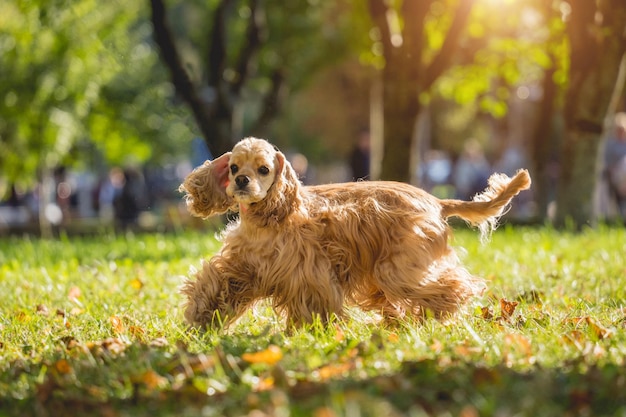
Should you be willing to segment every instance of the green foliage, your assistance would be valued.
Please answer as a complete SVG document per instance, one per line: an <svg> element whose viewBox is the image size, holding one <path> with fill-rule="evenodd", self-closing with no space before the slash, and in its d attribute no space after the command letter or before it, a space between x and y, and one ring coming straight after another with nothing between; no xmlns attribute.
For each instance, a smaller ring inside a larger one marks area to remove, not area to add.
<svg viewBox="0 0 626 417"><path fill-rule="evenodd" d="M626 242L625 229L602 228L575 234L543 229L504 228L496 232L487 246L480 246L475 232L457 231L452 243L467 249L464 261L470 270L489 279L489 290L461 316L447 324L428 319L422 323L407 320L390 327L376 324L375 317L353 311L350 319L323 327L319 323L286 334L278 318L264 305L257 306L229 331L214 329L202 333L187 329L183 322L177 290L190 265L199 265L199 259L216 251L219 244L205 233L177 235L131 235L49 240L6 238L0 241L0 292L11 295L0 306L0 409L4 415L32 414L42 409L55 410L55 415L75 415L85 412L109 415L250 415L261 412L271 415L365 415L622 415L626 410L626 349L625 322L626 277L622 260Z"/></svg>
<svg viewBox="0 0 626 417"><path fill-rule="evenodd" d="M111 162L118 163L130 153L143 160L159 150L157 132L166 131L167 123L153 120L160 117L172 119L172 111L164 111L163 103L170 97L162 74L157 77L152 69L156 62L156 55L148 42L150 33L142 3L114 1L103 3L92 0L73 1L3 1L0 6L0 112L4 116L0 122L0 175L24 182L32 181L36 169L47 168L82 158L81 149L93 149L82 144L93 143ZM170 139L181 139L180 127L177 135ZM120 96L122 90L127 96ZM166 116L153 116L160 113Z"/></svg>
<svg viewBox="0 0 626 417"><path fill-rule="evenodd" d="M558 8L559 2L555 2L550 8L547 3L519 2L505 2L496 7L491 0L476 1L465 35L464 46L459 54L458 62L437 81L433 93L464 106L477 102L481 112L500 118L506 115L511 92L519 85L531 85L540 81L546 69L555 67L555 81L561 86L565 85L567 70L567 48L564 39L564 24L560 15L556 15L552 8ZM427 25L431 48L442 42L439 38L441 24L439 17L436 22Z"/></svg>

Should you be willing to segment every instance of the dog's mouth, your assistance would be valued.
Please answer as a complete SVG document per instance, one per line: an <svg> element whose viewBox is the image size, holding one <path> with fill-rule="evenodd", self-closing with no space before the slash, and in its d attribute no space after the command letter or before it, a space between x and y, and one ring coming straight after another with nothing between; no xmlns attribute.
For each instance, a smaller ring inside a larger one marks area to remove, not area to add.
<svg viewBox="0 0 626 417"><path fill-rule="evenodd" d="M251 193L249 190L234 190L232 197L237 203L249 205L254 204L262 200L264 196L256 195L255 193Z"/></svg>

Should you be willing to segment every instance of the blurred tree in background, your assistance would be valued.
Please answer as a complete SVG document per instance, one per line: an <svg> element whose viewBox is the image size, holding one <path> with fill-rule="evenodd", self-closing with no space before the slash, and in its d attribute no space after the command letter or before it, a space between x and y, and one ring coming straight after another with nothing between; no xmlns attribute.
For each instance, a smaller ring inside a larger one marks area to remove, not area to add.
<svg viewBox="0 0 626 417"><path fill-rule="evenodd" d="M620 64L624 73L626 5L622 0L315 0L276 1L272 0L152 0L148 3L84 0L0 0L0 195L8 183L38 183L60 164L91 169L128 162L160 164L176 157L190 157L192 138L201 137L214 155L230 150L233 142L246 135L264 136L285 149L302 152L318 163L344 159L355 142L359 130L370 125L374 137L380 139L373 155L380 178L418 183L428 149L440 149L456 157L470 138L478 140L495 166L512 148L527 157L525 165L532 169L538 219L543 219L556 201L556 224L571 222L578 227L594 219L592 204L601 163L597 157L606 122L617 109L624 109Z"/></svg>
<svg viewBox="0 0 626 417"><path fill-rule="evenodd" d="M620 67L626 65L626 2L619 0L590 1L586 0L569 0L566 10L566 33L569 49L569 64L568 83L564 99L563 114L565 123L558 191L556 224L562 225L571 220L577 228L588 223L594 216L593 208L594 196L598 178L601 174L602 164L598 157L603 132L607 124L607 115L612 116L616 109L610 107L613 96L619 97L624 86L624 78L618 83Z"/></svg>
<svg viewBox="0 0 626 417"><path fill-rule="evenodd" d="M279 113L287 93L303 88L312 76L324 66L341 59L348 49L350 37L342 29L346 16L338 13L339 7L332 2L300 0L286 2L251 0L218 0L203 2L183 1L172 7L178 25L171 25L164 0L151 0L154 37L160 49L162 59L169 69L178 96L189 105L209 149L216 155L229 151L237 140L244 136L252 135L263 136L267 134L269 124Z"/></svg>
<svg viewBox="0 0 626 417"><path fill-rule="evenodd" d="M30 1L2 2L0 18L0 89L2 96L0 103L0 161L3 175L13 180L33 182L35 172L41 173L64 163L81 163L89 167L94 161L94 149L109 162L121 164L130 154L140 162L165 155L175 150L189 133L184 124L184 111L169 105L170 89L149 44L151 29L145 18L147 10L140 4L114 1L103 4L92 0L46 1Z"/></svg>

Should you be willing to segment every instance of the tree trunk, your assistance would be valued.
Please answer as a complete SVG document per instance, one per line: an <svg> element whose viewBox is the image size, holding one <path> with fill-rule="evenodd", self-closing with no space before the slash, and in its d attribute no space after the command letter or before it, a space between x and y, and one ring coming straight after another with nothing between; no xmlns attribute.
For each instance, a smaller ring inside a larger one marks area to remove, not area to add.
<svg viewBox="0 0 626 417"><path fill-rule="evenodd" d="M418 96L415 89L407 87L412 84L403 73L401 66L391 62L386 65L383 75L383 93L384 135L381 177L387 180L409 182L411 177L411 168L410 164L414 129L416 120L419 114L419 105Z"/></svg>
<svg viewBox="0 0 626 417"><path fill-rule="evenodd" d="M621 60L626 50L626 41L624 33L626 19L626 6L622 0L615 0L597 4L586 0L572 0L572 14L568 24L568 35L571 47L571 56L569 84L565 100L565 134L561 159L561 170L558 187L556 225L563 226L571 223L576 229L595 221L593 214L593 199L599 167L597 161L605 118L618 75Z"/></svg>
<svg viewBox="0 0 626 417"><path fill-rule="evenodd" d="M411 166L414 131L421 107L419 100L420 94L429 90L438 77L452 65L452 58L459 45L459 40L470 14L474 0L460 0L454 10L451 22L440 49L429 62L424 62L424 52L426 48L424 22L434 0L404 0L398 10L389 7L390 2L382 0L369 0L370 13L374 22L379 29L385 63L382 79L383 83L384 129L383 136L384 140L381 179L411 182L412 173L417 167ZM405 23L403 28L399 31L388 24L398 11Z"/></svg>
<svg viewBox="0 0 626 417"><path fill-rule="evenodd" d="M543 95L537 111L539 112L536 124L534 128L530 152L532 156L533 166L533 189L537 205L537 211L539 219L543 220L547 215L550 201L552 184L551 169L554 145L553 137L554 133L553 125L555 116L555 100L557 92L557 88L553 79L556 67L554 65L547 69L544 74L542 83Z"/></svg>

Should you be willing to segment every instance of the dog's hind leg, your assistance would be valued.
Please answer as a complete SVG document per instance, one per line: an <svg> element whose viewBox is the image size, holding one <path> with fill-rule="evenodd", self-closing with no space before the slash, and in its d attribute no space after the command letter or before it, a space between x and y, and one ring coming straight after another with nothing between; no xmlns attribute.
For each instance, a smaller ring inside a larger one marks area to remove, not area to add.
<svg viewBox="0 0 626 417"><path fill-rule="evenodd" d="M420 319L430 311L436 319L445 318L454 314L472 297L481 294L484 289L482 280L471 275L466 269L459 265L454 253L451 249L449 254L436 261L425 270L411 263L401 262L389 262L378 268L379 272L377 280L389 303Z"/></svg>
<svg viewBox="0 0 626 417"><path fill-rule="evenodd" d="M421 282L407 294L406 300L412 308L410 310L416 315L422 316L430 312L438 319L444 319L451 316L455 313L473 297L480 295L484 290L485 286L482 280L472 275L462 266L446 265L439 267L435 266Z"/></svg>

